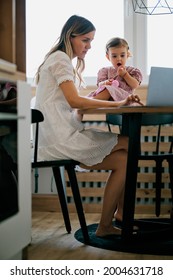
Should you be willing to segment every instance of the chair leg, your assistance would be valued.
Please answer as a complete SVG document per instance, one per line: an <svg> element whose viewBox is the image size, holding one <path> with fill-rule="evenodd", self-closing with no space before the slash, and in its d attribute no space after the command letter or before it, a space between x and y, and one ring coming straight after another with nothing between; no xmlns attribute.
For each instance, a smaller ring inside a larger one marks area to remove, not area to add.
<svg viewBox="0 0 173 280"><path fill-rule="evenodd" d="M171 219L171 223L173 226L173 159L171 160L172 159L168 160L169 168L170 183L171 189L171 193L172 203L172 207L170 215Z"/></svg>
<svg viewBox="0 0 173 280"><path fill-rule="evenodd" d="M109 123L107 123L109 132L111 132L111 127Z"/></svg>
<svg viewBox="0 0 173 280"><path fill-rule="evenodd" d="M156 202L155 211L157 218L160 214L160 209L161 199L161 195L162 179L162 161L156 161Z"/></svg>
<svg viewBox="0 0 173 280"><path fill-rule="evenodd" d="M87 244L89 240L88 230L87 227L84 213L82 203L80 194L77 180L75 170L75 166L68 166L70 165L64 167L66 168L68 174L71 187L75 204L79 220L81 228L86 245Z"/></svg>
<svg viewBox="0 0 173 280"><path fill-rule="evenodd" d="M59 167L52 167L53 172L55 181L56 182L56 186L59 197L61 207L64 220L67 232L70 233L71 231L71 225L69 215L67 204L66 197L64 191L64 189L61 176L60 169Z"/></svg>
<svg viewBox="0 0 173 280"><path fill-rule="evenodd" d="M169 166L169 171L170 181L171 189L172 203L173 205L173 160L168 160Z"/></svg>
<svg viewBox="0 0 173 280"><path fill-rule="evenodd" d="M34 172L35 170L34 178L35 176L35 193L38 193L38 181L39 177L38 168L35 168Z"/></svg>

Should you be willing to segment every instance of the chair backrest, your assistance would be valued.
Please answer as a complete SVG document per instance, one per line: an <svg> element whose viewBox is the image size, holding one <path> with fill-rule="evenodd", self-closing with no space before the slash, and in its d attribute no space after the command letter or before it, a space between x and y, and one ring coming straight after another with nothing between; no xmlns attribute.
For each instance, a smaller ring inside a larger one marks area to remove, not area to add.
<svg viewBox="0 0 173 280"><path fill-rule="evenodd" d="M37 157L38 143L39 127L39 123L44 121L44 117L42 113L40 113L42 112L36 109L31 109L31 122L32 124L36 124L35 132L34 143L34 163L38 162L37 161Z"/></svg>
<svg viewBox="0 0 173 280"><path fill-rule="evenodd" d="M31 109L31 123L38 123L43 121L44 119L44 117L42 113L40 113L42 112L36 109Z"/></svg>
<svg viewBox="0 0 173 280"><path fill-rule="evenodd" d="M143 114L141 124L143 126L148 126L157 125L158 127L157 137L156 144L156 153L160 152L159 151L159 143L160 139L161 127L163 125L169 124L173 124L173 114L167 114L163 113L165 114ZM122 126L122 115L111 114L107 114L106 117L106 121L110 131L110 124L116 125L120 127ZM173 142L172 142L170 147L170 151L168 152L171 152L173 148Z"/></svg>
<svg viewBox="0 0 173 280"><path fill-rule="evenodd" d="M144 126L161 125L168 124L172 124L173 122L173 114L143 114L142 119L141 125ZM106 117L106 122L110 124L117 125L121 126L122 124L122 115L111 114L107 114Z"/></svg>

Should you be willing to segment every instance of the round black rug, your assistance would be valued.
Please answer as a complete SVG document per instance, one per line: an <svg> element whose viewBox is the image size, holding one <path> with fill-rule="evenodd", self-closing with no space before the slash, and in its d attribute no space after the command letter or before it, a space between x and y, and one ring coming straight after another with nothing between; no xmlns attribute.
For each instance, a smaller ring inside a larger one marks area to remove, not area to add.
<svg viewBox="0 0 173 280"><path fill-rule="evenodd" d="M173 230L168 219L162 219L162 224L161 224L150 219L151 220L136 220L134 225L137 225L139 229L132 237L129 243L124 244L121 239L121 236L109 236L102 238L96 236L95 234L98 224L92 224L87 226L89 235L89 241L87 245L99 248L115 251L127 252L132 253L159 255L173 255ZM81 229L80 229L75 232L74 236L80 243L85 243L83 237Z"/></svg>

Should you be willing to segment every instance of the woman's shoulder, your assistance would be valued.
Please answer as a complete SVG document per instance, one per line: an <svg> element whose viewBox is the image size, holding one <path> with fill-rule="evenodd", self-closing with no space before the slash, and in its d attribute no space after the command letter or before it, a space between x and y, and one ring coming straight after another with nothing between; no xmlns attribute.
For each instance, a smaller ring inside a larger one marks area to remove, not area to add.
<svg viewBox="0 0 173 280"><path fill-rule="evenodd" d="M58 50L56 51L50 55L48 59L51 61L54 61L56 59L57 60L58 58L58 61L64 60L70 62L71 62L70 58L69 57L65 52Z"/></svg>
<svg viewBox="0 0 173 280"><path fill-rule="evenodd" d="M46 62L43 66L44 68L48 68L49 69L52 71L62 71L62 69L69 69L69 71L73 71L71 70L73 69L72 62L69 57L65 52L57 50L57 51L53 52L55 53L50 54L46 61Z"/></svg>

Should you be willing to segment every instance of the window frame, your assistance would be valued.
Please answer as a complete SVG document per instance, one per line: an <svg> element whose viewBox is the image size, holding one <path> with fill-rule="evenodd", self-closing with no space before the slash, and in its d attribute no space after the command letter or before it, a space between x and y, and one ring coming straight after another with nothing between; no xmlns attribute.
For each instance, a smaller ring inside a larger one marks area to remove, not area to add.
<svg viewBox="0 0 173 280"><path fill-rule="evenodd" d="M138 14L133 11L132 2L128 0L124 0L124 36L127 40L130 46L130 49L132 53L131 64L135 67L139 68L143 74L143 80L142 84L144 84L144 85L148 83L147 64L147 16L142 15Z"/></svg>

